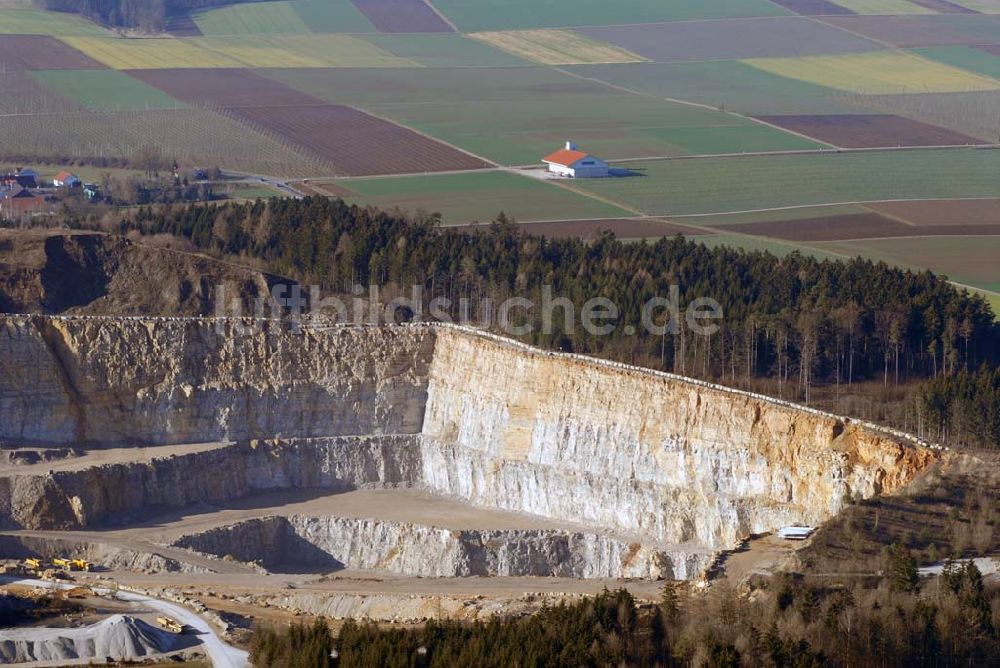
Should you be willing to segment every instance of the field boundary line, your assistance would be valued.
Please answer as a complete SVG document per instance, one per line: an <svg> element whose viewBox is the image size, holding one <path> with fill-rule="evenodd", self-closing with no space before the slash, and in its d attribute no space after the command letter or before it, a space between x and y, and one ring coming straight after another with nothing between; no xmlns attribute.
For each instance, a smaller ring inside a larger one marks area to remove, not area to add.
<svg viewBox="0 0 1000 668"><path fill-rule="evenodd" d="M651 214L631 206L597 194L576 187L565 180L552 179L548 179L543 181L565 189L566 190L615 207L636 214L637 217L653 217ZM522 178L530 178L532 177L521 174ZM505 170L514 173L519 173L515 170Z"/></svg>
<svg viewBox="0 0 1000 668"><path fill-rule="evenodd" d="M649 99L664 101L712 111L749 121L756 124L772 128L786 134L798 137L820 145L825 145L833 149L840 148L833 144L775 125L754 117L723 109L702 103L648 93L570 71L560 66L552 68L562 73L579 79L599 84L618 91L640 96Z"/></svg>
<svg viewBox="0 0 1000 668"><path fill-rule="evenodd" d="M341 106L348 107L356 111L378 119L419 135L427 139L477 159L500 170L501 166L492 160L476 154L449 142L433 136L425 132L402 123L395 120L369 111L359 106L345 104ZM468 170L454 170L463 172L484 171L479 169L470 169ZM430 173L443 173L441 172L427 172ZM399 176L397 175L384 175L387 176Z"/></svg>
<svg viewBox="0 0 1000 668"><path fill-rule="evenodd" d="M880 45L894 51L903 51L903 48L899 46L874 37L870 37L845 27L839 26L833 23L829 23L821 17L809 16L808 19L816 23L822 24L827 27L842 31L851 35ZM830 18L829 16L824 18Z"/></svg>
<svg viewBox="0 0 1000 668"><path fill-rule="evenodd" d="M457 34L462 34L458 27L450 20L450 18L441 11L434 5L432 0L423 0L421 1Z"/></svg>

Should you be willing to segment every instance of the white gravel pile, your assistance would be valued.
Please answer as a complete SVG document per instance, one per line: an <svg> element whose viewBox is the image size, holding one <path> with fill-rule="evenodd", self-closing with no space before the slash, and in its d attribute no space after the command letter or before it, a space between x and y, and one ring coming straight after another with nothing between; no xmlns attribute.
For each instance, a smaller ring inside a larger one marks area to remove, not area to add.
<svg viewBox="0 0 1000 668"><path fill-rule="evenodd" d="M152 626L143 621L127 615L114 615L94 625L78 628L20 628L0 630L0 663L20 663L38 661L64 661L84 659L103 659L128 660L171 651L177 641L176 636Z"/></svg>

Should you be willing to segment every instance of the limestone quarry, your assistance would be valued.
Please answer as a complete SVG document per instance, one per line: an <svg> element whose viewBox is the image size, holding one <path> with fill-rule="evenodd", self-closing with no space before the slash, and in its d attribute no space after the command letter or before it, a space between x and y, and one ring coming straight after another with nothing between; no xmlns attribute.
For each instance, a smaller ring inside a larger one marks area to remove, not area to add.
<svg viewBox="0 0 1000 668"><path fill-rule="evenodd" d="M540 351L472 330L440 325L299 327L263 321L166 318L6 316L0 322L0 435L6 455L0 466L0 544L9 557L73 550L116 572L133 571L135 582L167 587L171 579L240 586L247 601L341 615L381 617L376 601L427 616L421 597L436 596L436 608L460 616L492 614L489 603L470 603L489 581L515 600L526 592L569 591L568 581L602 583L616 579L696 579L745 538L792 524L821 525L851 500L895 493L942 456L904 435L750 394L598 360ZM288 582L316 591L277 592Z"/></svg>

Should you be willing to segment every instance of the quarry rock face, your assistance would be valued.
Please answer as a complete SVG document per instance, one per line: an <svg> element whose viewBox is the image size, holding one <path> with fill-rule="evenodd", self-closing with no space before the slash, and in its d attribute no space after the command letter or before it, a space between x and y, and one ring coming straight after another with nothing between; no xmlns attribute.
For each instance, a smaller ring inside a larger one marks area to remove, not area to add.
<svg viewBox="0 0 1000 668"><path fill-rule="evenodd" d="M75 528L129 521L153 511L283 489L349 489L361 487L416 487L485 507L524 513L587 527L585 532L453 532L439 527L330 517L288 519L239 529L249 545L263 546L289 530L326 558L365 567L424 574L564 574L579 577L695 577L712 551L733 548L742 536L794 523L818 524L834 515L849 499L896 492L937 459L938 453L869 426L748 394L606 362L534 350L503 339L447 326L295 328L262 326L246 334L244 321L15 317L0 319L0 438L6 445L116 447L219 442L218 447L166 458L64 467L51 472L8 466L0 476L0 526L7 528Z"/></svg>

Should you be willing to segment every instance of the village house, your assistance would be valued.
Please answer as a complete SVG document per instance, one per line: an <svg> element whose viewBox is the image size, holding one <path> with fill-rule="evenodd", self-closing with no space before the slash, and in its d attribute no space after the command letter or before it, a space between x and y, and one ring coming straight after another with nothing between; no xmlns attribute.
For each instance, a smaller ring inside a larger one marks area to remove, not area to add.
<svg viewBox="0 0 1000 668"><path fill-rule="evenodd" d="M38 187L38 174L34 170L18 168L12 173L0 174L0 187L10 190L20 188L34 189Z"/></svg>
<svg viewBox="0 0 1000 668"><path fill-rule="evenodd" d="M610 176L610 167L607 163L587 153L580 151L574 143L567 141L565 147L543 158L543 162L548 165L549 172L571 178L604 178Z"/></svg>
<svg viewBox="0 0 1000 668"><path fill-rule="evenodd" d="M0 219L16 219L47 211L47 204L44 198L34 194L27 189L22 188L18 190L11 190L5 189L0 192Z"/></svg>
<svg viewBox="0 0 1000 668"><path fill-rule="evenodd" d="M53 185L56 187L66 187L73 188L80 187L82 183L81 179L75 175L67 171L61 171L53 178Z"/></svg>

